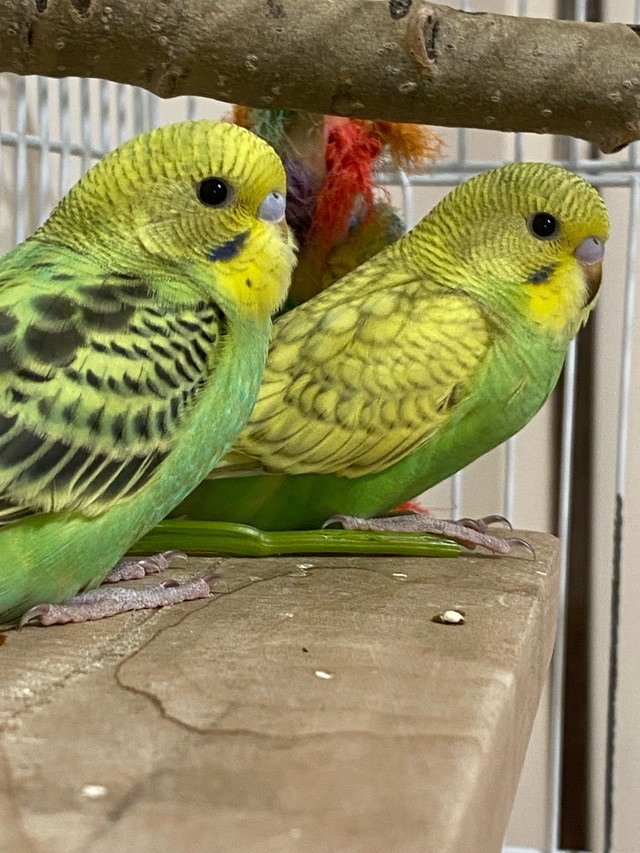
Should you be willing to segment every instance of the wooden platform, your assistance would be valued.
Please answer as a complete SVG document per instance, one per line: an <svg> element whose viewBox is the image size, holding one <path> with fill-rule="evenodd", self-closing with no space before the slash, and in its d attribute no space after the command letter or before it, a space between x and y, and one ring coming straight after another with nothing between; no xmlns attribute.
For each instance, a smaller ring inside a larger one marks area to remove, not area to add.
<svg viewBox="0 0 640 853"><path fill-rule="evenodd" d="M365 853L495 853L500 849L555 634L558 542L551 536L526 532L538 560L473 556L457 559L370 558L192 559L187 575L220 572L213 597L151 613L133 613L99 622L9 633L0 649L0 852L41 853ZM434 624L432 616L449 609L465 610L465 625Z"/></svg>

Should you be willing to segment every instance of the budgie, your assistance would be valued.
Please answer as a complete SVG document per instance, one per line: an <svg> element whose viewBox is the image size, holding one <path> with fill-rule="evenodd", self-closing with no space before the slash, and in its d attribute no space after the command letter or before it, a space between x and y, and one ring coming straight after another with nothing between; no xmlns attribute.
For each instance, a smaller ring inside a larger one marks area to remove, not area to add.
<svg viewBox="0 0 640 853"><path fill-rule="evenodd" d="M519 431L541 407L558 380L569 343L587 319L597 297L609 224L606 208L597 191L582 178L560 167L538 163L517 163L487 171L454 189L408 234L317 296L276 320L259 399L249 421L222 464L173 512L176 518L237 522L273 531L317 528L335 514L371 519L389 511L441 481Z"/></svg>
<svg viewBox="0 0 640 853"><path fill-rule="evenodd" d="M285 221L285 171L275 151L251 132L226 123L205 120L169 125L134 138L100 161L75 185L36 234L0 258L0 622L24 615L46 622L104 616L103 590L93 590L137 538L154 525L193 488L229 448L254 406L266 357L273 314L285 297L295 256ZM159 589L155 604L180 598L180 589ZM50 605L66 601L83 592L62 616Z"/></svg>

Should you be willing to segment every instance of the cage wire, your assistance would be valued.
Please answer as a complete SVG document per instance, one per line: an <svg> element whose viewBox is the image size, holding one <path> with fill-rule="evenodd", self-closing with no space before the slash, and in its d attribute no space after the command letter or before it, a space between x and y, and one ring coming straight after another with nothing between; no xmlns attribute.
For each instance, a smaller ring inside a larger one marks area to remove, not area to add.
<svg viewBox="0 0 640 853"><path fill-rule="evenodd" d="M409 227L417 222L447 189L484 170L512 160L549 159L586 176L613 204L612 225L620 250L616 268L605 267L604 299L618 318L618 332L613 335L596 310L596 363L605 349L611 354L617 334L614 368L598 381L598 369L590 375L594 386L586 395L602 396L610 418L594 428L596 439L581 457L576 451L577 408L586 393L578 387L578 345L572 343L565 366L561 393L534 420L543 427L528 428L506 444L427 494L428 505L455 516L498 511L517 521L557 532L563 545L558 632L550 682L546 769L533 771L541 788L538 827L531 838L510 826L505 851L558 853L563 849L603 851L640 849L640 831L632 801L639 796L637 779L618 815L618 795L628 785L613 786L619 776L618 759L635 766L635 744L616 749L621 631L621 602L633 596L622 547L631 541L623 523L631 460L629 438L633 427L634 301L640 202L640 163L637 143L618 155L601 159L588 143L495 132L442 129L448 152L427 174L381 174ZM68 79L26 78L0 74L0 250L5 251L28 236L44 220L55 203L91 164L131 136L169 120L222 115L226 107L200 98L180 98L167 104L144 90L104 81ZM582 631L591 650L608 648L608 667L595 665L607 657L602 650L583 663L582 697L564 696L574 660L566 658L571 636L567 626L571 587L570 557L576 540L576 516L579 499L598 517L591 557L591 576L610 578L612 594L603 594L600 580L599 604L583 617ZM551 17L562 14L562 6L534 0L465 2L456 4L465 11L491 11ZM595 704L577 756L568 755L565 734L574 727L575 706ZM608 6L576 0L563 15L581 20L607 17ZM612 476L591 477L590 494L576 494L576 466L604 465ZM640 2L611 4L611 19L640 22ZM631 698L620 717L622 734L633 730L638 699ZM585 780L580 802L571 801L579 763ZM608 454L604 460L596 437L603 432L608 436ZM592 491L601 483L609 486L596 508ZM575 807L580 813L578 830L566 824ZM521 509L521 500L533 493L534 509ZM559 429L554 429L553 407L560 408ZM610 608L610 618L601 619L604 600ZM619 284L609 284L610 270ZM597 416L590 408L586 419Z"/></svg>

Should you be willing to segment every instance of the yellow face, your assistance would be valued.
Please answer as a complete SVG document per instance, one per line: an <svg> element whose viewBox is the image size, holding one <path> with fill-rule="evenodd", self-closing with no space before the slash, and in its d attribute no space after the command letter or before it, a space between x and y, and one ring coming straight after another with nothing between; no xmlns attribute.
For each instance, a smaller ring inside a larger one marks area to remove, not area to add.
<svg viewBox="0 0 640 853"><path fill-rule="evenodd" d="M205 296L216 296L224 310L226 302L263 316L273 314L285 297L295 259L285 219L286 178L284 168L274 150L256 135L233 124L205 120L165 126L135 138L99 162L74 188L45 225L48 235L63 234L66 242L114 265L124 266L138 273L169 273L172 267L197 271L195 278L204 285ZM179 285L171 282L168 288L178 296Z"/></svg>
<svg viewBox="0 0 640 853"><path fill-rule="evenodd" d="M562 210L556 215L545 211L530 215L527 221L527 227L533 239L542 244L532 250L530 259L545 262L527 276L524 292L529 296L529 311L534 320L555 329L561 329L574 318L583 323L597 300L602 276L602 262L604 255L604 246L609 234L608 216L599 196L591 198L592 193L585 193L585 218L563 215Z"/></svg>
<svg viewBox="0 0 640 853"><path fill-rule="evenodd" d="M519 163L491 170L458 187L434 210L424 244L430 240L454 255L457 261L451 274L442 266L441 275L476 294L484 302L501 314L512 305L531 320L554 331L573 334L585 320L594 303L600 281L604 244L609 234L609 220L605 206L596 189L578 176L560 167L538 163Z"/></svg>
<svg viewBox="0 0 640 853"><path fill-rule="evenodd" d="M196 267L202 281L210 280L224 309L226 299L253 313L272 315L285 299L295 261L294 243L284 218L284 201L286 190L283 180L275 181L267 174L258 181L249 182L218 167L217 173L198 181L196 175L190 180L167 180L159 182L152 191L151 213L141 212L138 217L137 236L146 253L157 258Z"/></svg>
<svg viewBox="0 0 640 853"><path fill-rule="evenodd" d="M207 122L201 134L199 122L185 126L191 133L183 142L183 158L175 169L156 182L142 210L136 211L140 240L148 251L196 265L205 279L210 274L223 307L226 298L248 312L263 315L272 315L285 298L295 260L293 245L285 219L286 178L283 165L273 149L257 136L235 125Z"/></svg>

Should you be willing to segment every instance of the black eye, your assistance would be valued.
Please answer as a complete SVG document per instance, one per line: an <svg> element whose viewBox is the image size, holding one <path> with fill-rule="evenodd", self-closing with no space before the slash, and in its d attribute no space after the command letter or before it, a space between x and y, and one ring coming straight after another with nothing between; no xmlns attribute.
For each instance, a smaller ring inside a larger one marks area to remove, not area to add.
<svg viewBox="0 0 640 853"><path fill-rule="evenodd" d="M559 232L559 224L555 217L548 213L544 212L540 212L530 216L527 221L529 229L534 236L541 239L548 239L556 236Z"/></svg>
<svg viewBox="0 0 640 853"><path fill-rule="evenodd" d="M229 196L229 188L225 181L217 177L211 177L203 180L196 187L196 193L199 200L207 206L218 207L223 205Z"/></svg>

